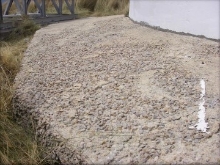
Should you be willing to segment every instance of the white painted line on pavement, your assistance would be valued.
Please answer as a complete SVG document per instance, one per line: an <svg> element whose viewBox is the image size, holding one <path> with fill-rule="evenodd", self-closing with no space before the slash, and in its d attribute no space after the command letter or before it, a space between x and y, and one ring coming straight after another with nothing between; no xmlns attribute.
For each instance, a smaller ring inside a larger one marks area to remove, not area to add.
<svg viewBox="0 0 220 165"><path fill-rule="evenodd" d="M199 117L198 122L195 126L197 130L199 130L203 132L207 132L208 124L209 123L205 122L205 114L206 114L204 105L205 103L205 97L204 99L205 93L205 82L202 78L202 80L200 80L200 84L202 89L201 90L200 101L199 106L198 119Z"/></svg>

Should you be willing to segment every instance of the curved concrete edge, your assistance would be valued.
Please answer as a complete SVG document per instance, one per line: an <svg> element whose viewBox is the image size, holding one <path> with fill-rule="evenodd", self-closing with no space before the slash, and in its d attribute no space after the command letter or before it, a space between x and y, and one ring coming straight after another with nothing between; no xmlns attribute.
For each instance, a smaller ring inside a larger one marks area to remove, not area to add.
<svg viewBox="0 0 220 165"><path fill-rule="evenodd" d="M25 102L17 93L15 93L13 99L13 114L16 121L16 122L24 128L28 130L33 130L33 131L38 143L43 147L45 147L46 151L44 150L42 154L43 154L44 159L48 162L54 164L58 163L59 164L88 164L80 153L76 151L74 151L67 146L64 139L55 134L47 129L51 127L50 126L46 121L45 123L45 118L41 118L37 117L39 112L33 110L33 107L29 106Z"/></svg>
<svg viewBox="0 0 220 165"><path fill-rule="evenodd" d="M220 1L218 0L200 1L196 0L192 1L165 1L143 0L131 0L130 3L129 13L129 17L138 22L142 22L149 23L149 25L159 27L163 29L167 29L178 32L182 32L200 36L200 35L204 36L208 38L220 40Z"/></svg>
<svg viewBox="0 0 220 165"><path fill-rule="evenodd" d="M202 38L217 42L220 42L220 39L217 39L209 38L203 35L197 35L189 33L181 32L179 32L168 29L161 28L160 26L154 26L149 24L149 23L141 21L141 22L136 21L129 17L132 22L136 24L138 24L142 26L145 26L151 28L155 30L158 30L164 32L168 32L176 34L190 36L195 37Z"/></svg>

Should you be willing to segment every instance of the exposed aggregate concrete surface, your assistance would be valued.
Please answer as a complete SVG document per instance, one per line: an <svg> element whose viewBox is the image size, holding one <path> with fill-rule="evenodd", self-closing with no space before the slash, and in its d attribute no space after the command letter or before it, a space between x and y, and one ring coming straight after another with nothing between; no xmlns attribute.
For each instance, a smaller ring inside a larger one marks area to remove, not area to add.
<svg viewBox="0 0 220 165"><path fill-rule="evenodd" d="M156 30L133 23L130 19L123 16L108 16L110 17L88 18L50 25L37 31L24 55L21 69L15 81L14 113L25 126L35 123L36 135L46 146L52 147L51 154L53 158L58 160L63 164L85 163L90 164L129 164L194 163L219 163L220 149L219 141L220 129L219 107L220 103L219 96L219 42L190 36L185 36ZM208 124L207 132L198 131L195 126L198 122L198 117L201 88L200 83L202 79L205 83L205 94L204 98L205 120Z"/></svg>

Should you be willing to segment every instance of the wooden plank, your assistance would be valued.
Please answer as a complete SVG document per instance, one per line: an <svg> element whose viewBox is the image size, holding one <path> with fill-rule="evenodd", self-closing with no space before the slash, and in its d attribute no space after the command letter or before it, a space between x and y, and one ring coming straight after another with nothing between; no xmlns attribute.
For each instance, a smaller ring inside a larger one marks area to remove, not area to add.
<svg viewBox="0 0 220 165"><path fill-rule="evenodd" d="M51 0L53 5L55 8L57 12L58 14L59 12L59 8L55 1L53 0Z"/></svg>
<svg viewBox="0 0 220 165"><path fill-rule="evenodd" d="M9 0L7 4L6 8L4 12L4 15L8 15L9 13L9 11L12 5L13 1L14 0Z"/></svg>

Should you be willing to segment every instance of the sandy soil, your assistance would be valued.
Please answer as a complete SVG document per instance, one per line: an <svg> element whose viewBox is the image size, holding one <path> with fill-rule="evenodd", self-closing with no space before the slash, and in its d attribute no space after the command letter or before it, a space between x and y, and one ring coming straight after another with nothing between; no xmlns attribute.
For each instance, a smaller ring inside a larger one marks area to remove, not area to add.
<svg viewBox="0 0 220 165"><path fill-rule="evenodd" d="M52 156L64 164L81 162L98 164L157 163L216 163L220 161L219 140L220 131L219 104L219 43L210 40L158 31L135 23L123 16L110 16L112 17L90 18L50 25L37 31L26 52L22 64L22 68L15 80L16 93L14 98L15 112L21 123L28 125L35 122L36 134L45 145L52 148ZM204 108L206 112L204 121L208 123L207 133L197 130L195 126L198 122L199 105L201 101L201 80L205 82ZM57 147L53 145L56 140Z"/></svg>

